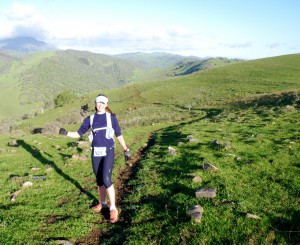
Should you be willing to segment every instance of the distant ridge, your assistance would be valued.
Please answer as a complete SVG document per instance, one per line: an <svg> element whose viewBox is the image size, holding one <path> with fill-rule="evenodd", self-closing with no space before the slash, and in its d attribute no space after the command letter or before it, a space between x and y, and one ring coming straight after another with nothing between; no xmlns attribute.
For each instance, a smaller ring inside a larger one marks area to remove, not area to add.
<svg viewBox="0 0 300 245"><path fill-rule="evenodd" d="M58 48L45 42L37 40L37 39L30 37L15 37L17 38L12 38L4 39L0 40L0 49L3 51L19 52L24 53L33 53L43 51L51 51L58 50Z"/></svg>
<svg viewBox="0 0 300 245"><path fill-rule="evenodd" d="M126 53L122 54L114 55L114 57L122 59L124 59L130 62L134 65L143 69L164 68L166 68L173 65L178 62L188 57L175 54L166 53L162 52L144 53L145 52L136 52L134 53ZM196 60L201 59L197 57L193 58Z"/></svg>

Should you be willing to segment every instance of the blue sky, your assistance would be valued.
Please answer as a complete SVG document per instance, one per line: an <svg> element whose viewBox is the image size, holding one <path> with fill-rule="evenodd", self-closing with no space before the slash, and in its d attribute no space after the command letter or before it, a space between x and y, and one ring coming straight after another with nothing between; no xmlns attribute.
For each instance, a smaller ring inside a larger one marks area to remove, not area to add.
<svg viewBox="0 0 300 245"><path fill-rule="evenodd" d="M299 30L300 18L300 0L253 0L249 1L235 0L127 0L21 0L17 1L5 0L0 0L0 39L19 36L30 36L54 45L62 49L75 49L107 54L115 54L133 52L165 52L184 55L192 55L202 57L214 57L219 56L233 58L255 59L295 53L300 53L300 34Z"/></svg>

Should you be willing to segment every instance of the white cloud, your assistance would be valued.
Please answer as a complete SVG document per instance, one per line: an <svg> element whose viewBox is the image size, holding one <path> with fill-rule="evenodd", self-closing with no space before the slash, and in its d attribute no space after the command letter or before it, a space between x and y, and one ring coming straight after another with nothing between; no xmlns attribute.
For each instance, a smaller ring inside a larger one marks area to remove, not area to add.
<svg viewBox="0 0 300 245"><path fill-rule="evenodd" d="M242 33L229 29L219 30L214 28L214 25L184 25L179 20L176 25L158 24L147 22L137 21L132 23L115 19L101 18L89 16L80 16L76 15L72 20L70 16L59 17L52 13L46 17L34 5L18 2L13 3L9 9L2 10L0 34L0 38L4 38L20 36L30 36L58 47L62 49L69 49L88 50L92 52L112 54L138 51L149 52L161 51L186 55L194 55L202 57L209 56L240 57L251 58L254 56L269 56L274 53L278 54L286 52L285 50L290 50L295 51L299 45L297 40L291 43L280 40L279 42L271 41L267 44L255 39L255 35L250 35L246 36Z"/></svg>
<svg viewBox="0 0 300 245"><path fill-rule="evenodd" d="M2 11L7 20L3 24L6 29L1 31L0 35L2 38L9 37L24 36L28 36L33 37L39 39L45 39L48 33L45 27L46 22L41 14L35 9L33 5L27 4L22 4L18 2L13 2L11 9L6 9Z"/></svg>
<svg viewBox="0 0 300 245"><path fill-rule="evenodd" d="M225 43L221 43L222 46L230 48L248 48L252 47L252 43L251 41L248 41L244 42L239 42Z"/></svg>
<svg viewBox="0 0 300 245"><path fill-rule="evenodd" d="M13 21L26 21L37 15L37 13L35 9L32 5L27 4L23 4L16 2L14 2L11 9L5 10L3 12L7 18Z"/></svg>
<svg viewBox="0 0 300 245"><path fill-rule="evenodd" d="M123 52L146 51L174 51L175 47L177 48L184 47L189 42L191 35L184 27L178 26L145 27L143 26L124 24L113 24L104 26L96 23L97 22L87 22L73 21L71 22L61 22L59 26L55 23L52 24L51 31L53 33L52 40L55 44L61 48L73 48L86 50L89 49L98 52L110 50L110 52L116 53Z"/></svg>
<svg viewBox="0 0 300 245"><path fill-rule="evenodd" d="M208 56L210 51L216 53L222 45L219 44L217 37L191 30L187 27L182 25L157 25L137 23L117 22L108 23L104 24L96 20L84 19L77 18L77 19L47 19L32 5L15 2L10 9L3 10L7 20L1 27L0 36L5 37L26 36L30 36L40 40L45 41L62 49L69 49L88 50L94 52L115 54L118 53L143 51L148 52L160 51L180 54L185 55L193 55ZM232 44L226 43L222 47L246 47L250 43L238 44Z"/></svg>

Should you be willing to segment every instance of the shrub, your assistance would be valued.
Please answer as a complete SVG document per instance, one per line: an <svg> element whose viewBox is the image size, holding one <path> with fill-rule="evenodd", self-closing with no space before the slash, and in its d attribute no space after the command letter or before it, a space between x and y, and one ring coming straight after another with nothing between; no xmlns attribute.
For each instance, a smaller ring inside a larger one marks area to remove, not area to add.
<svg viewBox="0 0 300 245"><path fill-rule="evenodd" d="M63 92L57 95L54 99L55 107L61 107L67 104L69 104L75 101L77 97L77 96L74 92L70 91L66 91L64 92Z"/></svg>

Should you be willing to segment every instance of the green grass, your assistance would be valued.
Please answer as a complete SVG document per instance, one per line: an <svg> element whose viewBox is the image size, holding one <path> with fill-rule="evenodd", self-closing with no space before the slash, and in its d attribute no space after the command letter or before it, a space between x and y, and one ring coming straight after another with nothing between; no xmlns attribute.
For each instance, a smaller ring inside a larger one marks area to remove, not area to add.
<svg viewBox="0 0 300 245"><path fill-rule="evenodd" d="M19 147L8 147L7 144L12 138L2 136L0 140L1 156L1 185L0 198L1 202L0 217L0 244L7 244L37 244L46 243L53 244L61 238L69 239L74 241L88 234L92 229L99 225L106 231L108 224L90 210L91 206L97 203L98 197L89 157L90 151L89 147L77 146L76 141L59 136L29 135L15 138L19 144ZM147 142L149 132L157 128L154 127L122 132L125 138L129 138L127 142L131 147L133 154ZM124 167L124 161L122 150L117 146L114 179ZM15 202L10 202L11 194L20 189L22 184L27 181L33 182L33 186L21 191ZM88 161L71 160L72 154L88 155ZM45 176L45 180L37 177Z"/></svg>
<svg viewBox="0 0 300 245"><path fill-rule="evenodd" d="M300 153L299 111L282 111L271 113L266 109L263 116L259 110L251 109L244 111L225 112L211 118L202 117L191 122L166 128L155 133L155 143L149 150L146 157L141 163L135 179L130 182L134 194L127 196L125 203L126 211L131 214L130 219L131 225L119 235L128 244L277 244L295 244L300 241L299 231L300 227L299 218L299 189L300 185L299 176L300 172L299 167ZM204 206L204 212L201 224L192 223L186 213L187 209L196 204ZM195 198L195 190L202 188L217 188L217 197L211 200ZM204 171L201 166L205 162L210 162L220 170L216 172ZM178 153L175 157L168 154L168 146L174 146ZM246 213L258 215L262 220L246 219ZM193 183L192 178L197 175L203 178L203 183ZM113 236L103 244L113 244L119 237ZM188 134L197 139L197 143L187 143ZM213 147L212 142L217 139L220 145ZM234 160L238 156L242 160ZM178 146L179 141L183 143Z"/></svg>
<svg viewBox="0 0 300 245"><path fill-rule="evenodd" d="M114 225L107 223L103 216L93 214L89 207L97 202L97 194L90 161L78 161L70 159L73 154L89 156L89 150L75 144L77 140L67 139L54 133L47 135L29 133L36 128L43 128L49 124L58 129L61 125L69 130L77 130L80 124L78 116L82 105L88 104L90 108L88 115L93 113L94 99L99 91L77 97L71 102L29 119L18 121L11 129L11 135L0 137L1 199L0 220L0 244L55 244L56 240L67 239L77 243L94 240L93 245L100 239L101 244L220 244L299 244L299 136L299 95L300 71L297 65L300 55L292 55L235 64L178 78L142 84L137 84L107 91L111 109L116 112L126 140L134 155L146 143L151 131L154 139L148 143L148 147L129 182L130 193L121 202L122 213L120 221ZM202 222L198 224L192 222L185 211L195 203L204 207ZM217 188L217 197L213 199L197 199L194 192L201 187ZM115 181L126 167L123 158L122 150L118 147L114 177ZM10 201L11 195L27 180L33 182L33 186L22 191L15 202ZM217 172L202 171L203 162L210 162L218 168ZM13 139L18 140L20 147L9 147L6 143ZM168 155L168 145L177 149L177 156ZM262 220L247 219L246 213L258 215ZM193 183L192 178L197 175L203 178L203 183ZM186 138L191 134L197 141L189 144ZM33 176L46 176L46 181L36 180ZM218 140L219 146L212 146L213 140ZM74 121L65 120L74 116ZM32 168L41 168L37 172Z"/></svg>

